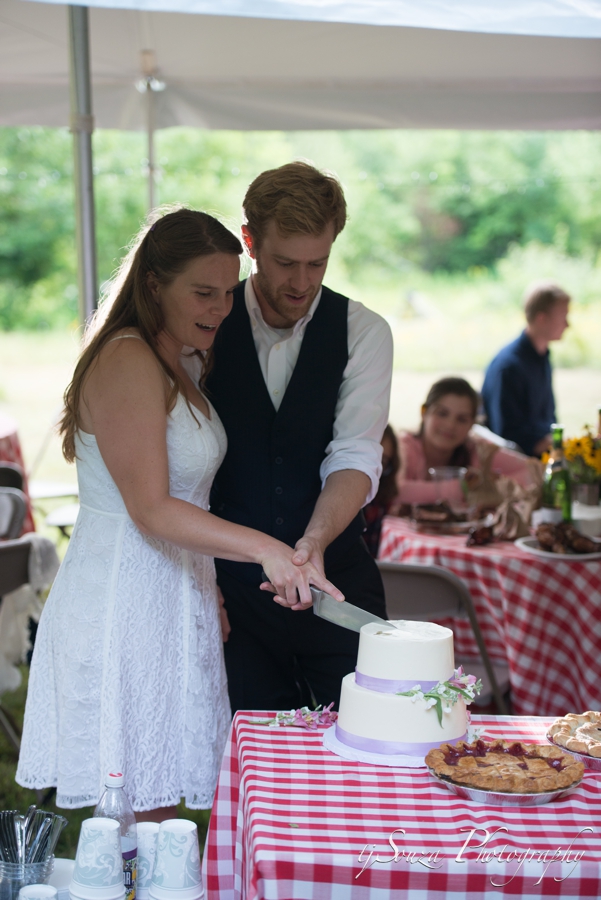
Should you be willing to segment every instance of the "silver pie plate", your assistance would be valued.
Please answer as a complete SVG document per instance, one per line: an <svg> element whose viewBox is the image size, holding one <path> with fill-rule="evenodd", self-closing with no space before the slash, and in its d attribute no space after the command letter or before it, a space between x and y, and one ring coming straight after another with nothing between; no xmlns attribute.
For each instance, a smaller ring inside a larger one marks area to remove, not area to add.
<svg viewBox="0 0 601 900"><path fill-rule="evenodd" d="M566 788L548 792L522 794L505 792L497 792L473 788L449 781L437 775L432 769L428 767L429 773L437 782L445 787L452 793L463 799L485 804L491 806L513 806L528 807L539 806L565 798L581 785L582 778Z"/></svg>
<svg viewBox="0 0 601 900"><path fill-rule="evenodd" d="M589 755L576 752L555 743L552 737L547 733L546 737L548 741L562 751L571 755L584 765L587 769L601 772L601 758L596 758Z"/></svg>

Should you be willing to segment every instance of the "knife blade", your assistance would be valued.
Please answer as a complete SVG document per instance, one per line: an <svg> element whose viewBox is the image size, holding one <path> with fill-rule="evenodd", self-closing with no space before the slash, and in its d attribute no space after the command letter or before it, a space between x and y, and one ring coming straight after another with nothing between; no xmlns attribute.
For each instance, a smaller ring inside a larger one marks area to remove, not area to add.
<svg viewBox="0 0 601 900"><path fill-rule="evenodd" d="M366 624L373 623L390 628L392 624L373 614L368 612L345 601L337 601L329 594L311 586L311 591L313 599L313 612L318 616L337 625L359 633L362 626Z"/></svg>

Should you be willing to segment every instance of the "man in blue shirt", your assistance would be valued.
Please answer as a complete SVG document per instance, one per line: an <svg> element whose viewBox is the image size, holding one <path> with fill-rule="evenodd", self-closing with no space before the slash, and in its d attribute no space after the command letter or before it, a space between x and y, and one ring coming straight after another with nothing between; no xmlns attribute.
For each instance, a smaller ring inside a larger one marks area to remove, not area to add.
<svg viewBox="0 0 601 900"><path fill-rule="evenodd" d="M559 340L568 326L569 295L553 282L541 282L529 289L525 299L526 328L519 337L500 351L491 362L486 372L482 393L488 427L497 434L516 443L523 452L532 456L540 456L551 444L550 426L556 419L552 382L552 372L548 349L550 341Z"/></svg>

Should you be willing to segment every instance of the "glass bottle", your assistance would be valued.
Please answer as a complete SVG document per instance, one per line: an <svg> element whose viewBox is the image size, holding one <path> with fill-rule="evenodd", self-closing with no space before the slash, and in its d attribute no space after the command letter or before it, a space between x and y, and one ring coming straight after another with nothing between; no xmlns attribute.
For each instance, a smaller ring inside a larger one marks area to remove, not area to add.
<svg viewBox="0 0 601 900"><path fill-rule="evenodd" d="M571 484L569 468L563 452L563 426L558 424L551 425L553 443L551 453L545 469L543 488L543 507L557 509L561 511L563 521L571 522Z"/></svg>
<svg viewBox="0 0 601 900"><path fill-rule="evenodd" d="M121 842L123 861L123 877L125 889L125 900L135 900L136 892L137 858L137 832L135 815L130 802L123 788L124 776L120 773L111 773L106 776L105 783L105 790L92 815L117 820L120 824Z"/></svg>

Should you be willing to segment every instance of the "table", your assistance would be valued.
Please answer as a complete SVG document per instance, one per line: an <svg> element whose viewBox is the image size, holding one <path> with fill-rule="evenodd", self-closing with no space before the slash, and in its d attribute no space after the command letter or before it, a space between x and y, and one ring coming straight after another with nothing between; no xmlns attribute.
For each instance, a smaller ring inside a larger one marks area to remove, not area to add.
<svg viewBox="0 0 601 900"><path fill-rule="evenodd" d="M23 526L23 533L35 531L35 526L32 513L28 489L27 480L21 447L17 432L17 422L11 417L4 413L0 412L0 461L15 463L20 467L23 473L23 493L25 493L27 500L27 511Z"/></svg>
<svg viewBox="0 0 601 900"><path fill-rule="evenodd" d="M471 594L482 633L491 657L508 664L513 708L516 714L557 716L601 707L601 561L553 560L531 555L507 541L481 547L467 547L465 537L432 536L415 533L405 520L387 516L383 522L379 559L384 561L443 566L462 578ZM456 655L478 657L478 651L468 620L454 619L443 622L454 630Z"/></svg>
<svg viewBox="0 0 601 900"><path fill-rule="evenodd" d="M46 526L58 528L60 534L69 540L72 533L67 529L72 529L75 525L80 509L79 503L74 503L62 506L54 510L46 517L45 522Z"/></svg>
<svg viewBox="0 0 601 900"><path fill-rule="evenodd" d="M572 796L539 808L491 807L462 800L434 781L425 769L390 768L343 760L322 747L323 727L312 732L292 727L270 728L256 722L267 713L236 713L221 768L203 861L204 882L208 900L389 900L394 896L408 900L477 900L506 897L601 897L601 773L588 773ZM474 723L485 726L485 736L543 741L550 719L473 716ZM526 856L521 866L511 855L516 852ZM399 852L395 863L390 836ZM542 865L546 850L549 867Z"/></svg>
<svg viewBox="0 0 601 900"><path fill-rule="evenodd" d="M60 499L73 497L77 498L79 494L79 489L77 484L43 480L32 480L30 483L30 495L34 501L53 499Z"/></svg>

